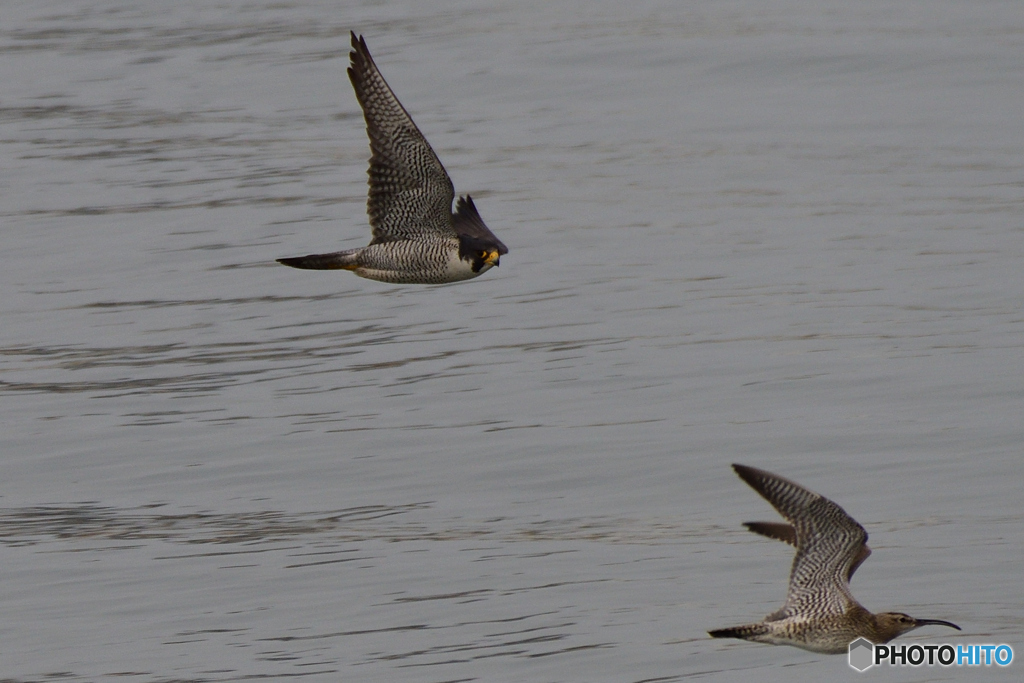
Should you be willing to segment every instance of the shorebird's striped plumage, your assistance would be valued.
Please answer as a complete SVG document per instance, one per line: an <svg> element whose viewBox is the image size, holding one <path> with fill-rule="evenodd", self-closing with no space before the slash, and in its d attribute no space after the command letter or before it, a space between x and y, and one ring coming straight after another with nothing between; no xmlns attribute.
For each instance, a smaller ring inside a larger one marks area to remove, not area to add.
<svg viewBox="0 0 1024 683"><path fill-rule="evenodd" d="M371 150L367 211L374 238L366 248L277 260L283 264L304 269L345 269L367 278L396 283L436 284L471 279L499 264L499 257L508 250L485 225L470 196L460 197L453 214L454 186L439 159L380 73L369 52L364 39L353 34L348 75L364 113Z"/></svg>
<svg viewBox="0 0 1024 683"><path fill-rule="evenodd" d="M773 644L785 644L823 653L845 653L850 642L862 636L875 643L884 643L915 628L928 624L940 624L960 629L947 621L914 618L901 613L871 613L858 603L850 591L849 579L871 552L866 543L868 535L861 525L833 502L789 480L766 471L741 465L732 465L738 475L768 501L790 524L767 522L750 522L745 524L750 531L794 545L796 553L791 570L787 598L783 607L759 623L710 631L712 637L731 637Z"/></svg>

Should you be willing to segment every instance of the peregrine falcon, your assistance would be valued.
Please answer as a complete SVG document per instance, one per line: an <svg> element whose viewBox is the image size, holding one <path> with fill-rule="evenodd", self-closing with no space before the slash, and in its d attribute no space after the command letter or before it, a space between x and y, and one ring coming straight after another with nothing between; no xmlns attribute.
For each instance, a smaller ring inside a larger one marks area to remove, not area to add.
<svg viewBox="0 0 1024 683"><path fill-rule="evenodd" d="M459 198L453 214L451 209L455 194L452 182L437 156L378 70L362 37L352 32L349 77L364 113L371 150L367 209L373 237L367 247L330 253L278 259L282 264L301 269L347 269L362 277L392 283L435 284L455 282L473 278L498 265L500 256L508 251L484 223L469 195Z"/></svg>

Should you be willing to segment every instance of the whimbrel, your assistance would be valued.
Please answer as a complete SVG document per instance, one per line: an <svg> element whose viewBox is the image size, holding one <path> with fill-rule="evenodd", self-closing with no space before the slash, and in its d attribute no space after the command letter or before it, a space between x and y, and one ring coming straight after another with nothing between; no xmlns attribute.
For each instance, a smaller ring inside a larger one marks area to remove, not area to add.
<svg viewBox="0 0 1024 683"><path fill-rule="evenodd" d="M797 549L791 570L787 598L783 607L757 623L709 631L713 638L735 638L778 645L789 645L819 653L836 654L846 653L851 642L862 636L875 644L883 644L916 628L931 624L961 629L951 622L933 619L918 619L899 612L871 613L856 601L849 588L849 579L871 552L866 543L868 536L863 527L835 503L787 479L760 469L734 464L736 473L770 503L790 524L767 522L749 522L744 525L751 531L792 545Z"/></svg>
<svg viewBox="0 0 1024 683"><path fill-rule="evenodd" d="M484 223L470 196L460 197L453 212L454 186L438 157L380 73L362 37L352 32L349 77L364 114L371 150L367 209L373 237L366 247L330 253L278 259L280 263L297 268L323 270L349 270L362 277L391 283L438 284L471 279L498 265L500 256L508 251Z"/></svg>

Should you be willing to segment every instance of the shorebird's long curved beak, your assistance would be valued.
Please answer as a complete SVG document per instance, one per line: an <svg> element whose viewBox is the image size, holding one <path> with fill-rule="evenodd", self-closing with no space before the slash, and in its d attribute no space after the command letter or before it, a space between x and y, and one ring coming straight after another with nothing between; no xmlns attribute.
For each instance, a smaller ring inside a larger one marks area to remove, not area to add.
<svg viewBox="0 0 1024 683"><path fill-rule="evenodd" d="M942 620L930 619L915 619L917 626L932 625L940 625L947 626L953 628L957 630L963 630L958 626L950 622Z"/></svg>

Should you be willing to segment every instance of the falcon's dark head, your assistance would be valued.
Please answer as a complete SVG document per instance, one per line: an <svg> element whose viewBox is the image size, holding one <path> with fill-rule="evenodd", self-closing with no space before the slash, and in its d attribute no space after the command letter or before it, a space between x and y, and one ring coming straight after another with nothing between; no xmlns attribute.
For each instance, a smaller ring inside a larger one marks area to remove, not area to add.
<svg viewBox="0 0 1024 683"><path fill-rule="evenodd" d="M456 207L456 211L452 216L452 224L458 236L460 245L459 252L460 258L470 263L474 273L479 273L499 264L500 255L508 253L508 249L489 229L480 217L471 196L459 197Z"/></svg>
<svg viewBox="0 0 1024 683"><path fill-rule="evenodd" d="M460 235L459 240L460 244L459 253L460 258L470 263L473 272L478 273L491 267L499 265L501 250L499 246L494 244L492 240L483 239L467 235Z"/></svg>

